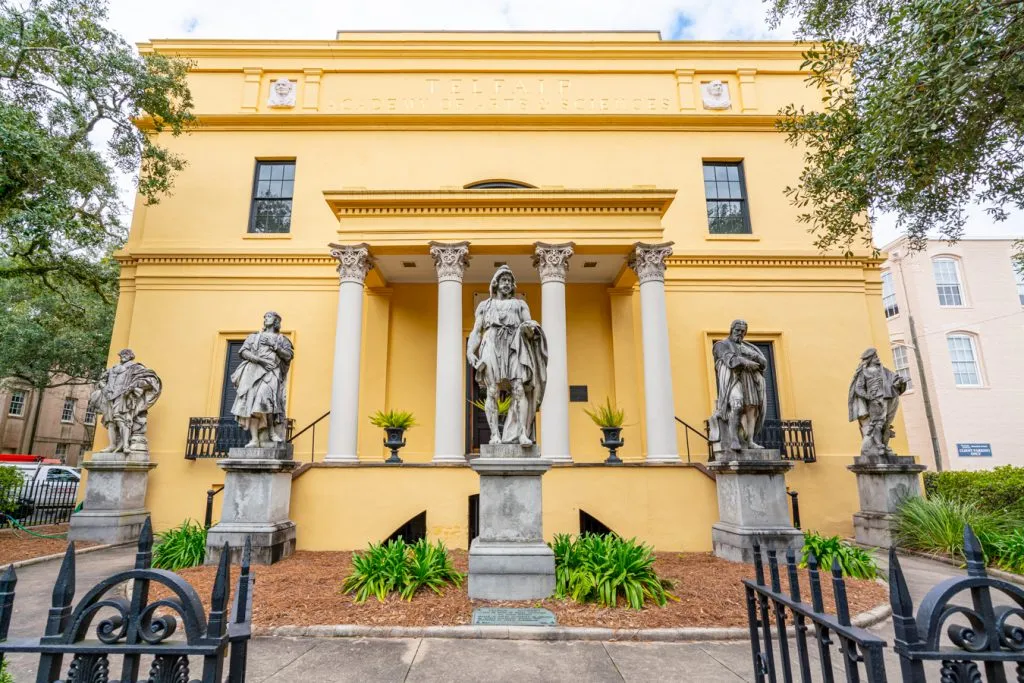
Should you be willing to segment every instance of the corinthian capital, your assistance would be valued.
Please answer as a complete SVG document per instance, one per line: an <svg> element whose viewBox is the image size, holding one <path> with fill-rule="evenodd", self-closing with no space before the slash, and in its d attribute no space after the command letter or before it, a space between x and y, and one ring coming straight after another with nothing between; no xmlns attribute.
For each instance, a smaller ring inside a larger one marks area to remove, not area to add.
<svg viewBox="0 0 1024 683"><path fill-rule="evenodd" d="M464 241L453 243L430 241L430 254L433 258L439 282L450 281L462 282L465 270L469 263L469 242Z"/></svg>
<svg viewBox="0 0 1024 683"><path fill-rule="evenodd" d="M570 259L574 253L574 243L549 244L541 242L536 242L533 264L538 270L541 282L565 282Z"/></svg>
<svg viewBox="0 0 1024 683"><path fill-rule="evenodd" d="M338 261L337 270L341 283L348 282L353 282L363 285L368 272L374 267L374 260L369 250L369 244L361 243L349 245L332 244L329 245L331 249L331 256Z"/></svg>
<svg viewBox="0 0 1024 683"><path fill-rule="evenodd" d="M663 282L667 256L671 256L673 242L668 242L653 244L637 242L629 256L628 263L630 267L636 274L641 285L647 282Z"/></svg>

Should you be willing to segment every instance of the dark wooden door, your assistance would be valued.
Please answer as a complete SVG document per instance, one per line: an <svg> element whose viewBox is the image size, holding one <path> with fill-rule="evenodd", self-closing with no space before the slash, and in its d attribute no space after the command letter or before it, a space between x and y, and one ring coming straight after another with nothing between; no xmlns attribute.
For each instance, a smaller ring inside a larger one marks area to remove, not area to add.
<svg viewBox="0 0 1024 683"><path fill-rule="evenodd" d="M480 445L488 443L491 435L484 411L476 407L473 402L478 400L483 401L486 395L475 380L475 371L467 362L466 369L466 444L468 453L478 453Z"/></svg>
<svg viewBox="0 0 1024 683"><path fill-rule="evenodd" d="M248 433L237 424L231 411L237 392L230 378L242 361L239 352L243 344L243 340L230 340L227 345L222 388L222 394L219 417L221 418L217 431L216 442L216 452L226 454L231 447L244 445L249 439Z"/></svg>
<svg viewBox="0 0 1024 683"><path fill-rule="evenodd" d="M773 342L767 341L752 341L751 344L758 348L767 360L767 365L764 373L766 389L766 406L765 421L777 425L781 415L778 392L777 376ZM754 435L754 441L765 445L762 439L766 430L761 431ZM769 447L778 448L774 443L777 439L768 439L773 445ZM716 386L717 384L717 371L716 373Z"/></svg>

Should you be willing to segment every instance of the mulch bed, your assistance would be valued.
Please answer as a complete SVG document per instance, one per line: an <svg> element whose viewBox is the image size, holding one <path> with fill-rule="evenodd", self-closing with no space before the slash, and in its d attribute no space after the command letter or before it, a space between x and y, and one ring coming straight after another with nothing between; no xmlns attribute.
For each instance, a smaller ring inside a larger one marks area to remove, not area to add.
<svg viewBox="0 0 1024 683"><path fill-rule="evenodd" d="M0 530L0 568L9 563L65 552L67 545L67 539L50 539L38 538L18 529L7 528ZM30 527L33 532L47 535L66 534L68 530L68 524L53 525ZM76 542L76 548L81 548L98 545L92 542Z"/></svg>
<svg viewBox="0 0 1024 683"><path fill-rule="evenodd" d="M469 624L475 606L544 607L555 613L559 625L622 628L705 627L738 627L746 625L746 603L740 579L754 577L753 566L725 561L706 553L658 553L655 567L660 576L673 582L672 593L679 598L663 608L651 607L638 611L625 608L612 609L553 599L519 602L469 601L465 587L447 589L442 597L430 591L420 591L412 601L403 601L393 594L383 604L372 598L359 605L339 588L350 570L351 552L319 552L301 551L276 565L254 567L256 582L253 609L254 627L350 624L381 626L424 626ZM846 580L851 615L868 610L888 601L886 589L873 581ZM207 607L214 574L214 567L196 567L179 572L196 588ZM458 571L467 572L467 551L450 551ZM827 610L834 614L831 583L823 573L822 580ZM805 571L800 571L803 600L809 602ZM237 581L238 567L232 566L232 582Z"/></svg>

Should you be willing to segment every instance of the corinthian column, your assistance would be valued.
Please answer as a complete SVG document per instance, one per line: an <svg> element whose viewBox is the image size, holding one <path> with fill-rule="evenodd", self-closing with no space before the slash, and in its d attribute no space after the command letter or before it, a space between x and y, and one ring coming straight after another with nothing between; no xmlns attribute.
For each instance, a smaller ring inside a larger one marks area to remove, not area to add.
<svg viewBox="0 0 1024 683"><path fill-rule="evenodd" d="M465 351L462 336L462 284L465 269L469 262L469 242L445 243L431 241L430 253L434 261L438 279L437 342L436 357L435 445L433 463L464 463L466 458L465 437L465 387L463 381L463 369L465 365Z"/></svg>
<svg viewBox="0 0 1024 683"><path fill-rule="evenodd" d="M569 432L569 394L567 370L567 347L565 285L570 259L574 252L574 243L552 244L537 242L535 246L534 265L538 270L541 283L542 326L548 343L547 383L541 409L541 422L540 445L542 457L558 462L571 462Z"/></svg>
<svg viewBox="0 0 1024 683"><path fill-rule="evenodd" d="M359 404L363 294L365 279L374 262L366 243L350 245L330 244L331 254L338 262L337 270L340 279L331 396L331 410L327 451L325 462L358 462L357 443L359 412Z"/></svg>
<svg viewBox="0 0 1024 683"><path fill-rule="evenodd" d="M672 252L672 242L649 244L637 242L629 257L629 265L637 275L640 285L640 291L647 454L647 462L678 462L679 458L674 418L674 401L671 372L665 291L664 284L665 260Z"/></svg>

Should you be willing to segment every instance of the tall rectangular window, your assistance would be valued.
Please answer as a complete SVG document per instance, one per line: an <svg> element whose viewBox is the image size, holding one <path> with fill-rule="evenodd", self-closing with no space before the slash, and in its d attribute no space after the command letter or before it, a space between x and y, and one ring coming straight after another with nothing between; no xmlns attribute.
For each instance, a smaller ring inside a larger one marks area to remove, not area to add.
<svg viewBox="0 0 1024 683"><path fill-rule="evenodd" d="M962 290L957 263L953 258L935 258L933 262L933 272L937 288L938 297L940 306L963 306Z"/></svg>
<svg viewBox="0 0 1024 683"><path fill-rule="evenodd" d="M94 405L88 404L84 416L83 423L90 426L95 425L96 421L96 411Z"/></svg>
<svg viewBox="0 0 1024 683"><path fill-rule="evenodd" d="M74 421L74 413L76 402L76 400L72 398L67 398L64 402L61 417L61 422L69 423Z"/></svg>
<svg viewBox="0 0 1024 683"><path fill-rule="evenodd" d="M1017 288L1017 292L1020 304L1024 307L1024 268L1019 267L1015 262L1013 266L1015 274Z"/></svg>
<svg viewBox="0 0 1024 683"><path fill-rule="evenodd" d="M883 304L886 318L891 318L899 313L892 276L891 272L883 272L881 277L882 287Z"/></svg>
<svg viewBox="0 0 1024 683"><path fill-rule="evenodd" d="M947 341L953 368L955 382L957 386L981 386L980 373L977 358L977 351L974 338L968 335L959 334L947 336Z"/></svg>
<svg viewBox="0 0 1024 683"><path fill-rule="evenodd" d="M912 389L912 380L909 368L909 363L907 347L902 345L897 345L892 347L892 351L894 360L895 372L906 380L906 386L907 390Z"/></svg>
<svg viewBox="0 0 1024 683"><path fill-rule="evenodd" d="M711 234L748 234L752 233L745 187L745 183L742 162L703 162L703 174L709 229Z"/></svg>
<svg viewBox="0 0 1024 683"><path fill-rule="evenodd" d="M27 392L23 390L14 390L11 394L8 411L8 416L19 417L24 415Z"/></svg>
<svg viewBox="0 0 1024 683"><path fill-rule="evenodd" d="M66 458L68 450L68 443L58 443L55 448L55 457L60 458L63 462Z"/></svg>
<svg viewBox="0 0 1024 683"><path fill-rule="evenodd" d="M249 226L249 233L288 233L290 229L295 168L295 161L257 161L253 187Z"/></svg>

